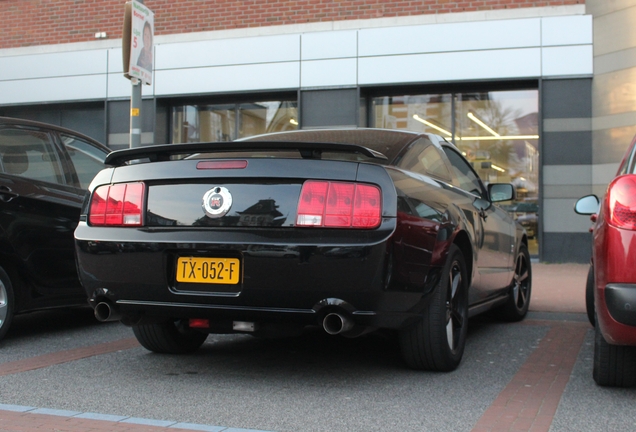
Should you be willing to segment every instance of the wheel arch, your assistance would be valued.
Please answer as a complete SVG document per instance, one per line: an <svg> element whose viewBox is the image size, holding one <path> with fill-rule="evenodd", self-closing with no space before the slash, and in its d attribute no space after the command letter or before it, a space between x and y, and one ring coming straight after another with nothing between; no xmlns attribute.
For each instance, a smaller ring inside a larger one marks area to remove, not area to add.
<svg viewBox="0 0 636 432"><path fill-rule="evenodd" d="M457 232L452 243L458 246L464 257L468 278L468 286L470 286L472 282L473 272L474 259L473 250L472 244L468 235L465 230L461 230Z"/></svg>
<svg viewBox="0 0 636 432"><path fill-rule="evenodd" d="M11 258L4 254L0 256L0 268L2 268L8 276L12 285L14 302L14 313L19 313L25 306L28 302L28 300L25 296L25 290L20 288L26 283L21 276L16 263Z"/></svg>

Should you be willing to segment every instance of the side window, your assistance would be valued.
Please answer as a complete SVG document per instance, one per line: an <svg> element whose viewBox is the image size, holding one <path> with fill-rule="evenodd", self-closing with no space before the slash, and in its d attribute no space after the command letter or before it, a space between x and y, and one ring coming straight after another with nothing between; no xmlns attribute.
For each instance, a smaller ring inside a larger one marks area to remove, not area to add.
<svg viewBox="0 0 636 432"><path fill-rule="evenodd" d="M460 156L456 151L448 147L444 146L443 148L451 164L456 177L459 182L460 188L483 198L483 189L481 181L467 161Z"/></svg>
<svg viewBox="0 0 636 432"><path fill-rule="evenodd" d="M2 129L0 133L0 160L3 173L54 183L64 184L61 166L57 152L52 144L48 133L40 131L21 129Z"/></svg>
<svg viewBox="0 0 636 432"><path fill-rule="evenodd" d="M79 180L81 189L87 189L93 179L98 172L102 170L105 166L103 162L107 154L100 149L78 138L67 135L61 135L62 142L72 162Z"/></svg>
<svg viewBox="0 0 636 432"><path fill-rule="evenodd" d="M440 152L433 144L420 140L412 144L398 163L398 166L406 170L421 174L428 175L447 181L451 181L451 176L447 166Z"/></svg>

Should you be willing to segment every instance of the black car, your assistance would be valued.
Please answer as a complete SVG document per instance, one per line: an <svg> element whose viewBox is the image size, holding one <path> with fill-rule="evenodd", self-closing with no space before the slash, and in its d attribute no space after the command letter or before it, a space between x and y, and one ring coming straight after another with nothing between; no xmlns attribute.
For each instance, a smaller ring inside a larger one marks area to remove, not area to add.
<svg viewBox="0 0 636 432"><path fill-rule="evenodd" d="M110 150L91 138L67 129L37 122L0 117L0 339L5 335L15 314L34 310L64 306L86 305L86 297L79 280L75 261L73 233L79 220L80 209L94 175L105 167L103 162Z"/></svg>
<svg viewBox="0 0 636 432"><path fill-rule="evenodd" d="M120 320L131 327L140 343L149 350L162 353L181 353L199 349L209 333L245 333L264 336L293 335L307 326L321 326L327 333L354 337L376 329L397 330L404 359L413 368L446 371L458 367L463 353L469 316L496 308L506 320L522 320L528 309L531 287L531 267L524 230L494 202L514 199L514 188L509 184L484 185L456 147L435 135L373 129L301 131L264 135L233 142L153 146L112 152L105 162L114 166L99 173L93 182L75 236L80 276L97 317L102 320Z"/></svg>

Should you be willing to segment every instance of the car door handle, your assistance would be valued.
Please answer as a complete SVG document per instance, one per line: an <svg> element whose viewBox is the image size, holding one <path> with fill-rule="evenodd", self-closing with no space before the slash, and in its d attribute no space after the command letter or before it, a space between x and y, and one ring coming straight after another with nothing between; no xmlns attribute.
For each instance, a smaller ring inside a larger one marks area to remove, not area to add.
<svg viewBox="0 0 636 432"><path fill-rule="evenodd" d="M5 186L0 186L0 201L7 202L11 201L14 198L19 196L20 195L12 191L9 187Z"/></svg>

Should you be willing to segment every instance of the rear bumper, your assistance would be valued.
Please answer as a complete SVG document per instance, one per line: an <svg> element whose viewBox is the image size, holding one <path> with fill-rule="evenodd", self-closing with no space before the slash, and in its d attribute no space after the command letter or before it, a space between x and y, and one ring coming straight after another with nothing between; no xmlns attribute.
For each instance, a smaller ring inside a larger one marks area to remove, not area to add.
<svg viewBox="0 0 636 432"><path fill-rule="evenodd" d="M246 321L319 325L326 314L335 311L346 314L358 325L381 328L400 328L409 320L417 318L426 303L426 294L435 283L433 272L423 279L426 283L418 286L401 282L393 262L391 243L394 221L388 221L378 230L368 234L365 241L342 238L338 242L325 231L319 244L316 237L296 238L292 240L275 239L276 231L269 231L256 241L252 234L235 233L235 237L249 242L218 242L220 236L209 230L199 230L196 242L175 242L169 240L178 235L174 229L151 233L162 242L126 241L85 239L101 232L81 223L76 232L76 248L80 278L92 307L104 300L114 307L124 322L134 322L139 319L174 318L201 318L219 321ZM238 258L240 262L241 278L237 285L197 284L181 284L175 281L176 261L181 256ZM134 230L131 236L144 237L144 233ZM191 231L181 231L181 238L190 236ZM111 230L109 234L112 239L118 230Z"/></svg>
<svg viewBox="0 0 636 432"><path fill-rule="evenodd" d="M620 229L604 223L594 229L594 263L596 279L595 306L598 324L605 339L611 344L636 346L636 267L634 259L636 255L636 231Z"/></svg>
<svg viewBox="0 0 636 432"><path fill-rule="evenodd" d="M607 308L610 314L618 323L630 326L635 326L635 333L636 331L636 284L608 284L605 288L605 297Z"/></svg>

